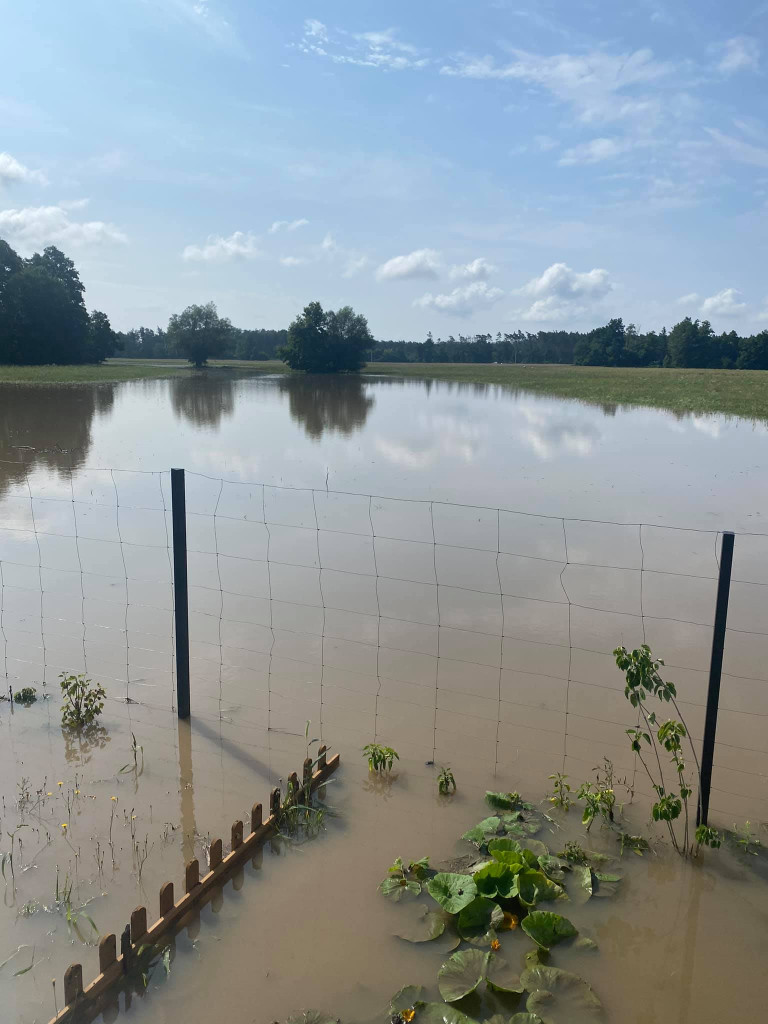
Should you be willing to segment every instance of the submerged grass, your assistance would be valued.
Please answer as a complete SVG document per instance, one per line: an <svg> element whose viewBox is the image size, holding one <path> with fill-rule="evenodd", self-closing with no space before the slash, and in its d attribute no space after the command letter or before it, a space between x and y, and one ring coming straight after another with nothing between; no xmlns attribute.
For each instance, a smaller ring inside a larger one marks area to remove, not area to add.
<svg viewBox="0 0 768 1024"><path fill-rule="evenodd" d="M126 381L221 373L228 370L257 375L266 373L289 372L283 363L278 361L246 362L231 360L214 360L205 370L197 371L182 360L143 360L109 359L104 364L94 365L0 366L0 383L42 384L118 383Z"/></svg>
<svg viewBox="0 0 768 1024"><path fill-rule="evenodd" d="M495 384L511 389L580 400L592 404L611 407L618 405L643 406L665 409L677 414L721 413L756 420L768 420L768 371L594 367L547 364L431 364L369 363L367 373L399 378L451 381L470 384Z"/></svg>

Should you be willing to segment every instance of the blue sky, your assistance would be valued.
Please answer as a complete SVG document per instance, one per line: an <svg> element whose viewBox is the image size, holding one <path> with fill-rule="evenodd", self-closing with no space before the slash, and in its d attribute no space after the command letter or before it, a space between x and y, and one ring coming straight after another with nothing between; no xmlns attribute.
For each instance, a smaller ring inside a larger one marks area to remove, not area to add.
<svg viewBox="0 0 768 1024"><path fill-rule="evenodd" d="M412 338L484 331L593 326L619 314L646 330L692 315L746 333L768 327L768 110L768 3L638 0L624 4L575 0L430 0L366 3L359 0L67 0L5 1L2 14L3 61L0 76L0 234L25 255L51 242L63 248L80 266L89 306L104 309L118 328L159 324L189 303L213 299L238 327L284 327L306 302L316 298L333 307L348 303L367 315L377 338Z"/></svg>

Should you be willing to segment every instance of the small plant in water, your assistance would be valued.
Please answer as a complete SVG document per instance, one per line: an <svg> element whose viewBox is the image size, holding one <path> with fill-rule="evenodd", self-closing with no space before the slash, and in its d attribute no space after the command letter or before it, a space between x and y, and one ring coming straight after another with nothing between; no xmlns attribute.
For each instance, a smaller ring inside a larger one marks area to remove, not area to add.
<svg viewBox="0 0 768 1024"><path fill-rule="evenodd" d="M596 817L602 817L604 824L610 827L614 825L614 817L615 795L613 789L607 788L601 783L583 782L577 793L578 799L585 801L585 808L581 819L588 832Z"/></svg>
<svg viewBox="0 0 768 1024"><path fill-rule="evenodd" d="M84 675L69 675L64 671L60 677L60 686L64 702L62 706L62 726L76 728L90 723L103 712L106 691L99 685L95 684Z"/></svg>
<svg viewBox="0 0 768 1024"><path fill-rule="evenodd" d="M32 687L25 687L13 694L13 701L17 704L28 706L37 701L36 692L36 688Z"/></svg>
<svg viewBox="0 0 768 1024"><path fill-rule="evenodd" d="M571 863L582 864L588 863L588 853L582 848L578 842L570 840L565 842L564 849L557 855Z"/></svg>
<svg viewBox="0 0 768 1024"><path fill-rule="evenodd" d="M620 851L620 856L624 854L625 850L629 850L638 856L642 856L642 854L651 848L648 842L644 837L638 835L634 835L621 831L619 835Z"/></svg>
<svg viewBox="0 0 768 1024"><path fill-rule="evenodd" d="M734 823L733 830L729 837L731 841L740 851L746 855L758 856L758 852L762 844L759 838L753 833L750 821L746 821L743 826L738 826Z"/></svg>
<svg viewBox="0 0 768 1024"><path fill-rule="evenodd" d="M697 853L700 846L705 845L715 848L720 845L721 837L717 831L705 825L698 826L694 834L695 844L691 842L691 816L688 799L693 793L686 762L686 750L690 750L696 769L695 774L700 787L701 770L696 751L676 699L675 685L662 679L659 670L664 664L663 659L655 659L648 645L644 644L630 653L623 646L615 649L614 654L617 666L624 672L626 681L625 694L631 705L638 710L642 720L642 726L626 730L632 749L637 755L658 798L652 808L653 819L666 824L673 847L682 857ZM671 704L679 718L660 722L655 711L649 711L645 702L651 695L663 703ZM670 785L665 778L662 763L662 750L670 754L674 781ZM643 754L646 746L655 763L656 775ZM675 824L682 817L682 836Z"/></svg>
<svg viewBox="0 0 768 1024"><path fill-rule="evenodd" d="M553 783L553 791L547 798L549 803L562 809L568 811L571 805L571 800L569 795L571 791L571 787L566 781L568 776L560 772L556 772L548 777Z"/></svg>
<svg viewBox="0 0 768 1024"><path fill-rule="evenodd" d="M438 775L438 790L441 795L448 795L451 791L456 792L456 782L452 770L448 767L443 766Z"/></svg>
<svg viewBox="0 0 768 1024"><path fill-rule="evenodd" d="M393 748L381 745L377 743L373 743L366 745L363 749L363 756L368 759L369 770L375 772L391 771L395 759L399 760L399 755Z"/></svg>

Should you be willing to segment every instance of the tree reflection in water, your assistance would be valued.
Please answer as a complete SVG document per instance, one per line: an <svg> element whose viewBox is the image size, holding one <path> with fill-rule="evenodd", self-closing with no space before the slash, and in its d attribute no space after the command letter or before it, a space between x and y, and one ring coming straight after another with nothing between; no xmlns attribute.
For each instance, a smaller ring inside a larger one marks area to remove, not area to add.
<svg viewBox="0 0 768 1024"><path fill-rule="evenodd" d="M108 414L113 408L115 389L113 384L44 387L42 386L7 385L0 388L0 498L11 485L24 481L25 474L41 467L62 476L82 466L88 457L92 441L91 432L94 416Z"/></svg>
<svg viewBox="0 0 768 1024"><path fill-rule="evenodd" d="M223 372L215 371L202 371L191 376L172 378L170 382L170 392L173 411L176 416L187 420L198 428L214 428L219 426L223 418L232 416L235 408L235 380Z"/></svg>
<svg viewBox="0 0 768 1024"><path fill-rule="evenodd" d="M290 413L293 419L302 426L310 438L318 441L325 432L335 432L347 437L363 427L375 400L369 396L366 383L356 374L340 374L335 375L299 375L282 377L278 383L280 392L288 395Z"/></svg>

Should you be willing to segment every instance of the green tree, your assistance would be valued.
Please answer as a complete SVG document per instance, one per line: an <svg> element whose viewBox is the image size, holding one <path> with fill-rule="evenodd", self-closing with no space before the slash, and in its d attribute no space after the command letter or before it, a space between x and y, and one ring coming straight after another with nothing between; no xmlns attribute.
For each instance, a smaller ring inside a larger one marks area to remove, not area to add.
<svg viewBox="0 0 768 1024"><path fill-rule="evenodd" d="M422 357L424 362L430 362L434 361L435 344L433 338L431 330L427 335L427 337L422 347Z"/></svg>
<svg viewBox="0 0 768 1024"><path fill-rule="evenodd" d="M375 344L365 317L355 313L349 305L335 311L324 311L320 302L310 302L289 327L287 344L278 350L278 356L293 369L316 373L350 372L359 371L365 363L366 354Z"/></svg>
<svg viewBox="0 0 768 1024"><path fill-rule="evenodd" d="M687 316L684 320L675 325L669 335L667 345L667 365L674 367L694 367L701 368L709 366L713 355L713 346L712 341L714 333L709 322L694 320Z"/></svg>
<svg viewBox="0 0 768 1024"><path fill-rule="evenodd" d="M204 367L209 358L215 357L223 352L232 332L231 322L226 318L219 317L216 306L212 301L204 305L190 305L182 313L172 315L169 321L167 333L174 350L183 355L197 368Z"/></svg>
<svg viewBox="0 0 768 1024"><path fill-rule="evenodd" d="M117 345L117 337L106 314L95 310L90 313L89 318L88 340L89 344L89 361L101 362L109 356L113 354Z"/></svg>
<svg viewBox="0 0 768 1024"><path fill-rule="evenodd" d="M758 334L740 340L739 354L736 366L740 369L747 369L764 370L768 369L768 330L764 330Z"/></svg>
<svg viewBox="0 0 768 1024"><path fill-rule="evenodd" d="M586 336L582 336L575 346L573 360L575 364L584 365L619 366L624 364L625 336L625 330L622 318L610 319L607 325L590 331Z"/></svg>
<svg viewBox="0 0 768 1024"><path fill-rule="evenodd" d="M87 361L88 318L83 306L73 304L66 286L52 277L42 266L28 264L10 277L3 291L5 329L0 340L0 361L33 365L79 363Z"/></svg>

